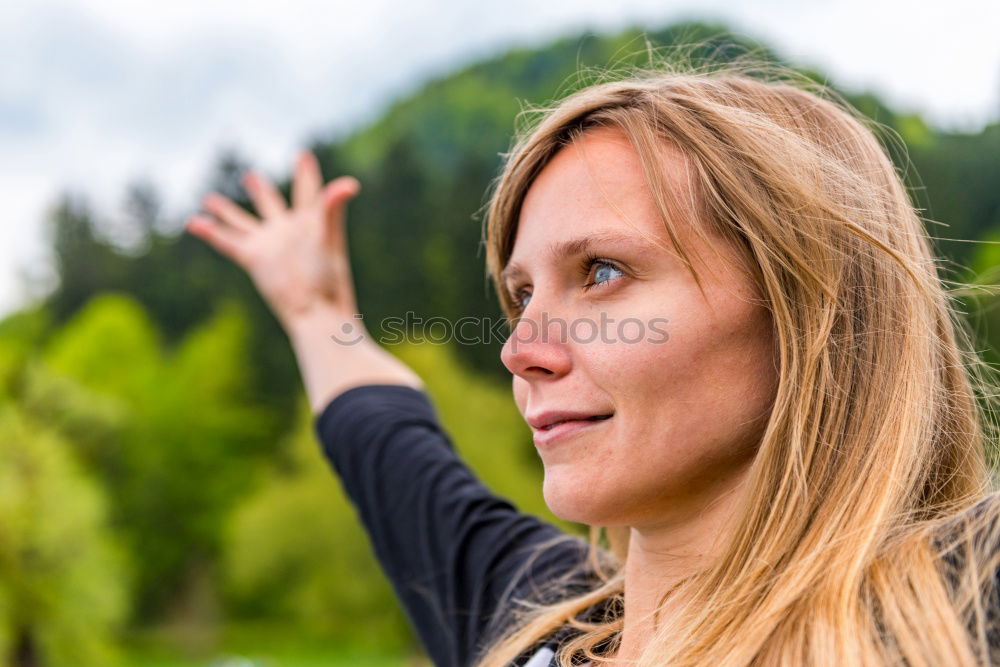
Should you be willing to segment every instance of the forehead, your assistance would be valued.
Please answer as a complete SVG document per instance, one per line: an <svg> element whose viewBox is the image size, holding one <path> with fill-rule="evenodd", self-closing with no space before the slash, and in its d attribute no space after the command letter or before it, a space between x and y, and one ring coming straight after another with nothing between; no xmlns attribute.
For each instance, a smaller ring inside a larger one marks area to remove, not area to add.
<svg viewBox="0 0 1000 667"><path fill-rule="evenodd" d="M516 235L508 265L521 265L555 242L571 238L594 237L632 237L672 253L670 239L664 226L663 216L651 192L640 156L628 138L620 131L608 128L589 130L558 152L542 170L531 185L522 204ZM682 156L664 142L658 149L657 167L667 188L665 195L674 207L691 207L687 165ZM678 221L673 225L679 241L686 244L688 225Z"/></svg>

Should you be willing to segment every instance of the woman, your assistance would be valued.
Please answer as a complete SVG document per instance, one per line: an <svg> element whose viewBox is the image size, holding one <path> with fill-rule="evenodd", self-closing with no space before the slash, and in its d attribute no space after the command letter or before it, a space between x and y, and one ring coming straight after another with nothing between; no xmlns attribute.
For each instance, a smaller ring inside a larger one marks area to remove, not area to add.
<svg viewBox="0 0 1000 667"><path fill-rule="evenodd" d="M996 619L997 517L985 455L988 421L975 393L990 394L985 374L937 274L926 233L884 148L848 106L799 81L761 78L732 65L709 72L653 72L586 88L539 115L510 153L491 199L487 222L488 267L514 328L501 353L545 469L544 496L554 515L595 526L589 549L488 493L454 455L416 375L369 339L358 320L345 247L344 207L359 185L348 177L323 186L315 160L306 154L296 167L290 210L266 179L253 175L245 183L263 223L216 194L188 228L245 268L290 335L326 452L358 508L379 556L433 660L439 664L480 664L745 665L980 664L1000 652Z"/></svg>

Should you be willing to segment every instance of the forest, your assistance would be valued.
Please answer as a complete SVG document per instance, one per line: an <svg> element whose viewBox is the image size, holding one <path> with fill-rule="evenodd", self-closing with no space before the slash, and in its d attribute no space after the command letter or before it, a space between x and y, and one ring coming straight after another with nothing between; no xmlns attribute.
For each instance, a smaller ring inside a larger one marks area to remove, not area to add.
<svg viewBox="0 0 1000 667"><path fill-rule="evenodd" d="M288 340L243 273L163 214L156 186L139 180L122 193L128 215L111 218L80 195L67 193L54 202L46 223L59 283L41 300L0 320L0 653L10 665L423 665L421 651L319 446ZM656 30L570 36L537 48L512 50L428 82L346 136L314 136L307 147L318 155L325 178L351 173L363 184L349 211L349 238L361 310L373 335L387 317L498 318L499 307L486 278L481 240L482 208L525 105L543 105L583 85L653 63L677 44L699 43L692 57L723 62L746 53L781 64L781 54L731 35L723 24L683 23ZM973 134L941 131L913 114L892 111L873 92L838 91L876 126L935 242L945 281L981 285L996 281L1000 253L1000 120ZM421 374L459 451L488 485L521 508L576 532L547 513L540 493L541 471L528 431L511 399L509 375L499 362L500 341L477 345L431 343L417 333L390 348ZM995 297L985 288L955 295L987 361L996 364L1000 333ZM235 147L220 154L201 194L217 190L248 206L238 178L251 163ZM822 72L803 73L838 89ZM279 178L287 194L288 173Z"/></svg>

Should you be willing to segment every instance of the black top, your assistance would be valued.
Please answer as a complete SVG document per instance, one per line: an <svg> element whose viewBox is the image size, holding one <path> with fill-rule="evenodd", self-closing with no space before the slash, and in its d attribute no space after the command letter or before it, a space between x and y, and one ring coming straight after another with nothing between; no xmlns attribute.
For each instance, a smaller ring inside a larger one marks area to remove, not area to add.
<svg viewBox="0 0 1000 667"><path fill-rule="evenodd" d="M367 385L352 388L335 397L316 418L315 426L324 451L359 514L379 560L427 652L437 666L464 666L473 663L483 648L512 622L517 600L546 601L545 585L561 578L581 592L597 582L585 567L588 545L583 539L568 536L552 525L518 511L510 502L491 493L458 457L426 393L399 385ZM523 656L519 664L549 665L544 659L567 634L562 633Z"/></svg>

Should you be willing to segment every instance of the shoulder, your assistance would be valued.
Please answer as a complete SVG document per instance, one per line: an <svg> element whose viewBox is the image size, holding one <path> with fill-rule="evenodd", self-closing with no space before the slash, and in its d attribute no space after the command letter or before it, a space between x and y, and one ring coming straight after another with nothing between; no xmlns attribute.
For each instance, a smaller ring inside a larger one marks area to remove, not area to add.
<svg viewBox="0 0 1000 667"><path fill-rule="evenodd" d="M551 538L528 546L516 570L508 575L506 588L501 596L503 621L511 621L541 607L553 605L571 597L582 594L600 585L601 581L591 566L590 546L585 539L560 532Z"/></svg>
<svg viewBox="0 0 1000 667"><path fill-rule="evenodd" d="M1000 649L1000 494L992 493L952 516L943 524L944 528L935 539L952 600L963 612L971 636L985 642L995 660Z"/></svg>
<svg viewBox="0 0 1000 667"><path fill-rule="evenodd" d="M604 622L621 614L620 596L612 594L607 596L597 594L615 574L618 563L607 551L581 538L566 536L539 546L529 566L512 579L505 600L502 617L497 618L488 646L508 633L526 625L545 610L559 608L564 602L570 605L561 609L568 615L561 623L552 618L552 629L522 654L513 664L522 665L551 664L543 655L552 656L565 644L573 640L580 632L580 627L599 622Z"/></svg>
<svg viewBox="0 0 1000 667"><path fill-rule="evenodd" d="M994 586L1000 583L1000 493L991 493L968 507L946 518L933 535L933 541L947 574L953 585L958 585L958 581L965 580L969 573L975 574L975 580L992 582Z"/></svg>
<svg viewBox="0 0 1000 667"><path fill-rule="evenodd" d="M1000 492L995 492L987 495L968 507L953 514L945 519L937 532L937 538L940 543L945 544L950 540L966 542L972 541L978 549L993 551L1000 547Z"/></svg>

